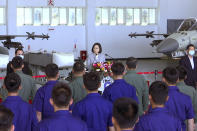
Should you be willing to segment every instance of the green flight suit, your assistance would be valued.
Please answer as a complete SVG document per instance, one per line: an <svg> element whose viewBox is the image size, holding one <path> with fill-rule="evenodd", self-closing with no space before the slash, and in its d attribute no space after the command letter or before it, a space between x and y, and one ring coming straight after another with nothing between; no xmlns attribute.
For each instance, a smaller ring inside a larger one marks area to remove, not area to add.
<svg viewBox="0 0 197 131"><path fill-rule="evenodd" d="M84 89L86 88L83 88L84 84L83 81L83 77L82 76L80 77L75 77L69 84L69 86L72 92L73 102L75 103L81 100L86 97L87 93L88 92Z"/></svg>
<svg viewBox="0 0 197 131"><path fill-rule="evenodd" d="M184 82L185 81L182 81L177 83L177 87L179 88L179 91L189 96L190 96L191 100L192 100L192 104L194 109L195 116L194 121L195 119L195 123L197 123L197 91L191 86L186 85Z"/></svg>
<svg viewBox="0 0 197 131"><path fill-rule="evenodd" d="M136 88L137 95L139 102L139 115L142 115L144 111L146 111L148 107L149 102L148 93L148 87L147 82L144 77L144 76L137 74L136 75L136 71L132 70L129 70L124 76L125 81Z"/></svg>
<svg viewBox="0 0 197 131"><path fill-rule="evenodd" d="M29 102L30 98L32 101L35 95L37 90L36 87L35 80L30 76L25 74L21 71L17 71L14 73L16 73L20 76L21 80L21 83L22 89L20 89L18 93L19 93L19 95L24 101ZM3 99L5 99L7 97L8 93L6 89L2 88L0 89L0 93Z"/></svg>

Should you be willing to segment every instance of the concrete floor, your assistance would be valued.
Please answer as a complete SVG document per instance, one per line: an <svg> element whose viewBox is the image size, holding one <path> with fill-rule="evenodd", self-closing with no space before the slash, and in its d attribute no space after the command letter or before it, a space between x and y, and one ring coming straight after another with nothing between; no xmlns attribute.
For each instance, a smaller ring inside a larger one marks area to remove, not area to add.
<svg viewBox="0 0 197 131"><path fill-rule="evenodd" d="M165 68L169 66L177 67L176 66L178 65L179 61L178 59L140 59L142 60L138 60L138 63L137 72L154 72L156 70L160 72L161 71ZM146 74L144 75L147 80L150 81L151 84L154 80L155 82L155 74ZM158 74L157 76L157 80L161 80L162 76L162 74Z"/></svg>
<svg viewBox="0 0 197 131"><path fill-rule="evenodd" d="M137 72L154 72L155 70L162 71L165 67L169 66L173 66L175 67L178 65L178 61L180 60L172 59L139 59L138 62ZM146 79L152 83L154 80L155 82L155 75L153 74L146 74L144 75ZM6 72L5 71L1 71L0 73L0 77L2 77L6 75ZM161 80L161 76L163 75L159 74L158 73L157 80ZM0 80L0 87L2 86L3 80ZM122 61L125 65L125 60L121 60L121 63ZM64 74L67 75L67 74L68 73Z"/></svg>

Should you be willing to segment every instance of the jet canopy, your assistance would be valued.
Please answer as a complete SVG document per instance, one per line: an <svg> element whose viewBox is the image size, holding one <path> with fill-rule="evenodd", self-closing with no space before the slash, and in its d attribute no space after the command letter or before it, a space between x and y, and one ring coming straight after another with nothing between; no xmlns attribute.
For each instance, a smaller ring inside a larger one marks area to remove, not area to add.
<svg viewBox="0 0 197 131"><path fill-rule="evenodd" d="M197 30L197 22L193 24L193 26L188 30L190 31Z"/></svg>
<svg viewBox="0 0 197 131"><path fill-rule="evenodd" d="M195 23L196 25L196 21L197 22L195 18L190 18L192 19L187 19L183 21L177 31L179 32L180 31L190 31L191 29L194 25Z"/></svg>

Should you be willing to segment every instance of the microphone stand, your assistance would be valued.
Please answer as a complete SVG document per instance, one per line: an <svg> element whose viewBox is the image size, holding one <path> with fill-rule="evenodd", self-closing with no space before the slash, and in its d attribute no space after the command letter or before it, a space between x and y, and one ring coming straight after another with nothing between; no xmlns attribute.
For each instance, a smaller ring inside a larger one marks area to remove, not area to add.
<svg viewBox="0 0 197 131"><path fill-rule="evenodd" d="M107 54L105 54L105 56L110 58L113 59L114 59L114 58Z"/></svg>
<svg viewBox="0 0 197 131"><path fill-rule="evenodd" d="M105 54L105 56L110 58L114 64L114 58L107 54Z"/></svg>

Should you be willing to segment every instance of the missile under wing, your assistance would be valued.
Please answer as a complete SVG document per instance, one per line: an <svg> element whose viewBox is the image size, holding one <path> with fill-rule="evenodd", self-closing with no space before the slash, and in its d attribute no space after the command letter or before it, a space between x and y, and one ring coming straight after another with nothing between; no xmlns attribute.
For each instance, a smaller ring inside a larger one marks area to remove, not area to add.
<svg viewBox="0 0 197 131"><path fill-rule="evenodd" d="M195 18L191 18L183 21L177 30L177 32L173 33L169 35L170 34L155 34L151 32L151 33L149 32L145 34L136 34L138 33L133 34L129 34L130 37L142 36L146 36L146 38L154 38L150 36L157 35L162 35L166 38L163 40L153 40L153 43L149 44L152 46L156 46L156 52L158 53L162 53L172 57L179 57L185 55L185 48L186 48L188 44L193 44L197 49L197 21Z"/></svg>

